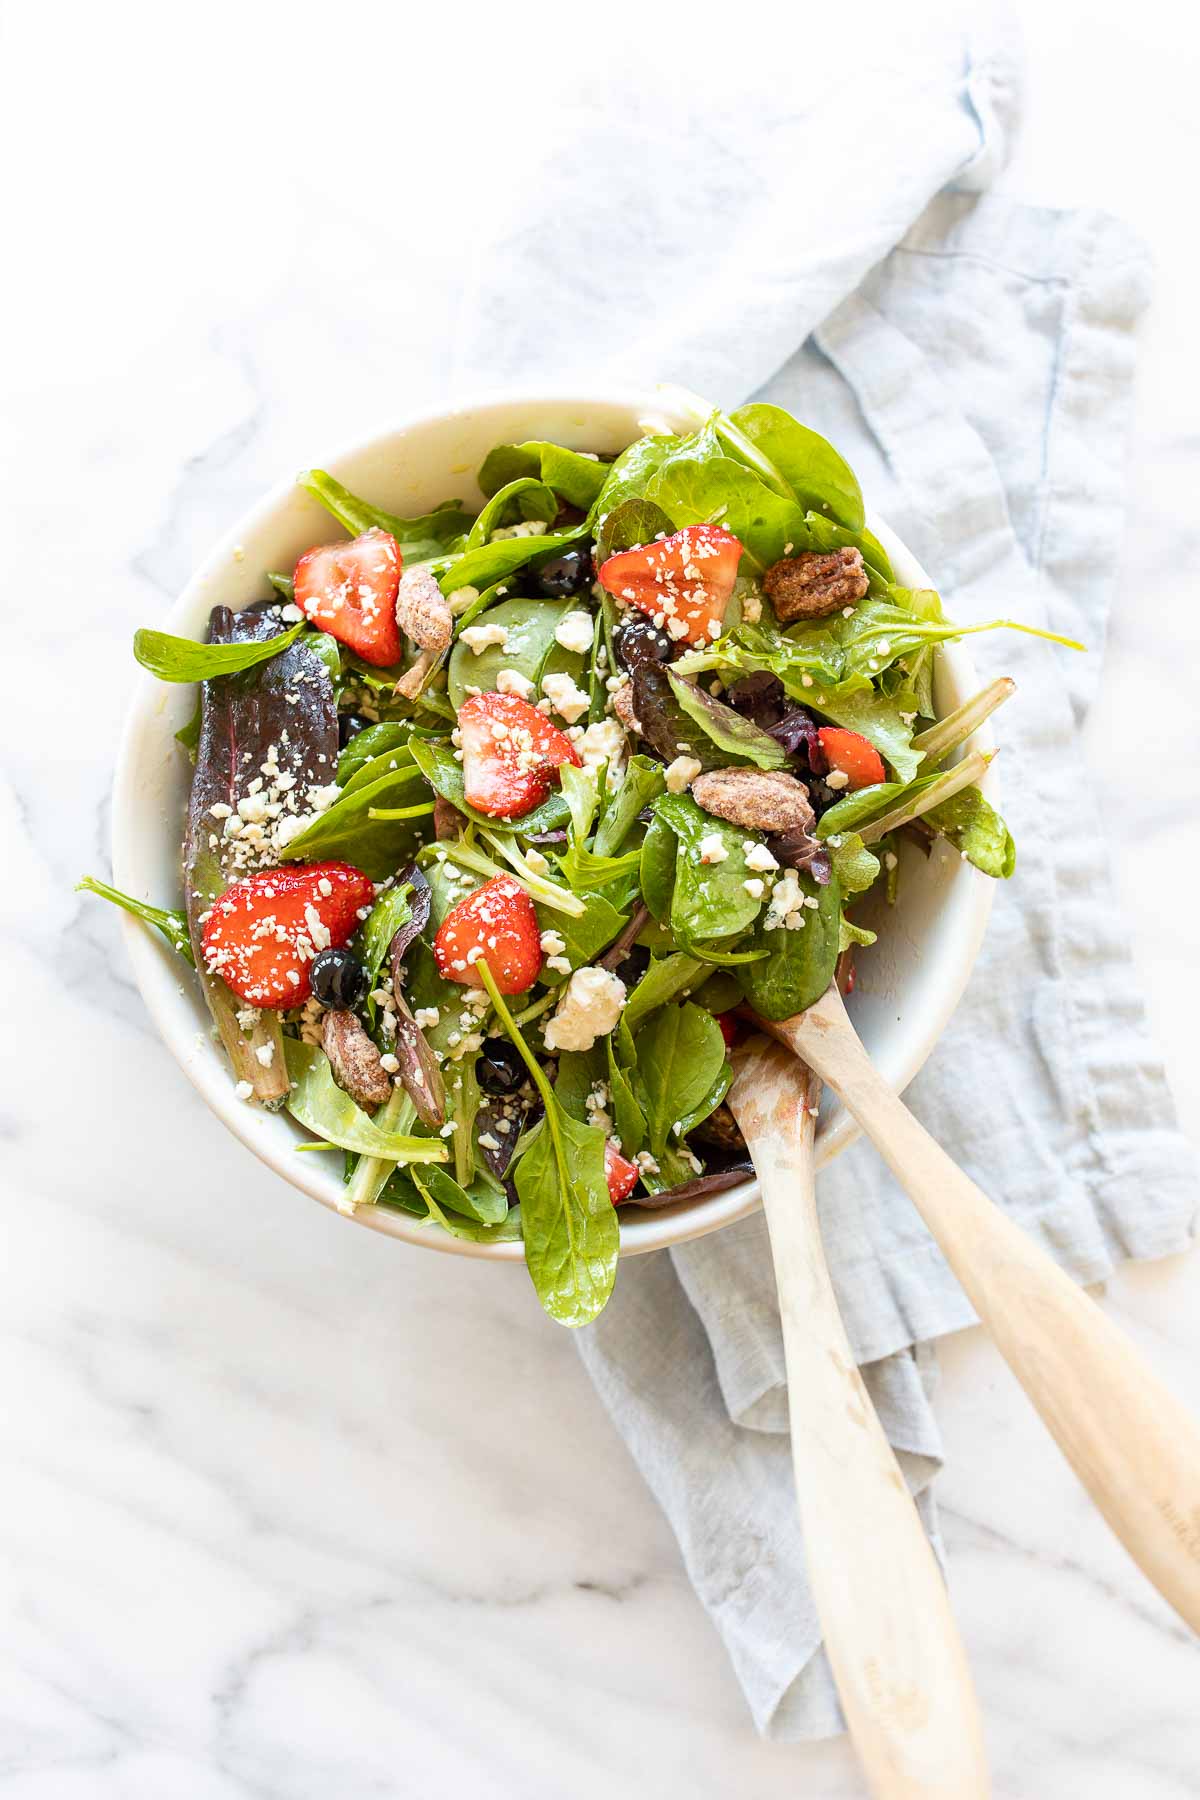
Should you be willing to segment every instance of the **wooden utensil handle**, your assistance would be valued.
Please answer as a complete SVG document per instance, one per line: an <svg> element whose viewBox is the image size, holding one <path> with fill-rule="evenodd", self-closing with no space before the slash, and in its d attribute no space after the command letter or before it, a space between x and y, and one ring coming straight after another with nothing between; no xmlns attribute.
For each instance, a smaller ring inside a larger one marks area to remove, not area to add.
<svg viewBox="0 0 1200 1800"><path fill-rule="evenodd" d="M819 1086L785 1049L761 1041L739 1059L729 1102L750 1148L764 1201L778 1286L787 1370L793 1465L810 1575L828 1654L855 1745L876 1800L977 1800L990 1792L974 1690L940 1570L855 1362L831 1286L817 1221L813 1169L813 1118Z"/></svg>
<svg viewBox="0 0 1200 1800"><path fill-rule="evenodd" d="M1193 1629L1200 1630L1200 1429L1127 1337L1033 1240L990 1201L916 1121L874 1068L848 1020L839 997L832 991L808 1014L769 1029L792 1047L834 1088L912 1199L979 1315L1102 1514L1139 1566Z"/></svg>

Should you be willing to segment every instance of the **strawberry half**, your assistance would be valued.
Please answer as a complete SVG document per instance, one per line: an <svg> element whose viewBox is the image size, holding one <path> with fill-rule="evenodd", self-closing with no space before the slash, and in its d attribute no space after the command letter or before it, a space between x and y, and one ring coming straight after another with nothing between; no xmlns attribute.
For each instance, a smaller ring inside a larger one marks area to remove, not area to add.
<svg viewBox="0 0 1200 1800"><path fill-rule="evenodd" d="M686 639L694 645L709 644L718 637L742 552L741 542L722 526L698 523L644 547L621 552L605 560L597 575L605 589L621 603L631 604L653 617L655 625L675 641Z"/></svg>
<svg viewBox="0 0 1200 1800"><path fill-rule="evenodd" d="M636 1165L630 1162L606 1139L604 1167L606 1180L613 1205L618 1205L630 1196L640 1177L640 1173Z"/></svg>
<svg viewBox="0 0 1200 1800"><path fill-rule="evenodd" d="M433 953L440 974L449 981L475 988L484 985L474 964L485 959L500 992L506 995L523 993L531 986L541 969L540 930L534 905L525 889L512 876L497 875L449 912L434 937Z"/></svg>
<svg viewBox="0 0 1200 1800"><path fill-rule="evenodd" d="M565 763L581 764L571 741L538 709L517 696L490 692L468 698L459 711L458 726L462 750L465 800L476 809L491 816L511 819L524 815L548 796L558 767Z"/></svg>
<svg viewBox="0 0 1200 1800"><path fill-rule="evenodd" d="M294 601L311 623L333 636L373 666L390 667L401 659L401 637L395 611L403 558L395 537L377 527L350 541L314 547L299 559L294 572Z"/></svg>
<svg viewBox="0 0 1200 1800"><path fill-rule="evenodd" d="M265 869L231 885L212 907L202 930L202 956L208 973L220 976L237 996L252 1006L271 1009L288 1008L304 1002L310 995L309 964L324 947L343 948L358 928L362 911L374 904L374 883L358 869L339 861L290 868Z"/></svg>
<svg viewBox="0 0 1200 1800"><path fill-rule="evenodd" d="M847 788L854 790L886 781L885 765L874 747L863 735L847 728L824 727L819 729L818 736L827 758L831 770L839 771L848 777Z"/></svg>

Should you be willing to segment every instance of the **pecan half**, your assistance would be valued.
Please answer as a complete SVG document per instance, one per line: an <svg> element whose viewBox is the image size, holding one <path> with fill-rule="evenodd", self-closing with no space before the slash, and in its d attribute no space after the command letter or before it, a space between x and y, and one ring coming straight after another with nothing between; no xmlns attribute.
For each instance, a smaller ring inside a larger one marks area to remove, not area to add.
<svg viewBox="0 0 1200 1800"><path fill-rule="evenodd" d="M421 648L439 654L449 645L453 627L452 614L435 577L427 567L419 565L404 572L400 580L396 603L396 617L401 630Z"/></svg>
<svg viewBox="0 0 1200 1800"><path fill-rule="evenodd" d="M627 731L637 734L641 733L641 725L634 712L634 694L632 682L627 681L613 691L610 704L613 713Z"/></svg>
<svg viewBox="0 0 1200 1800"><path fill-rule="evenodd" d="M807 789L801 781L781 771L763 771L747 768L728 768L703 774L694 779L691 789L692 797L705 811L739 826L766 832L808 831L815 817Z"/></svg>
<svg viewBox="0 0 1200 1800"><path fill-rule="evenodd" d="M348 1010L334 1010L325 1013L322 1023L322 1046L329 1060L336 1081L363 1110L372 1111L390 1098L392 1090L391 1078L383 1067L380 1053L354 1013Z"/></svg>
<svg viewBox="0 0 1200 1800"><path fill-rule="evenodd" d="M776 561L763 576L763 588L771 600L778 620L786 624L801 619L818 619L830 616L845 606L854 604L868 592L869 582L861 554L856 547L843 547L830 553L809 552Z"/></svg>

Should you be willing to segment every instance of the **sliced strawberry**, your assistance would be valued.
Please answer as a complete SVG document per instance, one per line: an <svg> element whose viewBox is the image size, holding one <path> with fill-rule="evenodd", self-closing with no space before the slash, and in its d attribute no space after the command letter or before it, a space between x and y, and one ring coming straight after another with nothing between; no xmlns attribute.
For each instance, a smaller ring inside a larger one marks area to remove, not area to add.
<svg viewBox="0 0 1200 1800"><path fill-rule="evenodd" d="M501 994L523 994L533 983L541 968L540 930L534 905L525 889L512 876L495 876L449 912L434 937L433 952L440 974L447 980L470 987L482 987L482 980L474 964L485 959Z"/></svg>
<svg viewBox="0 0 1200 1800"><path fill-rule="evenodd" d="M374 666L389 667L401 660L401 637L395 611L403 556L393 535L374 527L352 541L313 547L297 562L294 573L294 601L308 619Z"/></svg>
<svg viewBox="0 0 1200 1800"><path fill-rule="evenodd" d="M877 751L865 737L851 729L835 727L821 727L817 733L831 769L848 776L847 787L854 790L886 781L885 767Z"/></svg>
<svg viewBox="0 0 1200 1800"><path fill-rule="evenodd" d="M743 545L723 527L698 523L644 547L619 553L607 559L599 569L598 580L617 601L631 604L653 617L655 624L677 642L685 638L694 645L709 643L720 635L720 628L735 581Z"/></svg>
<svg viewBox="0 0 1200 1800"><path fill-rule="evenodd" d="M626 1160L610 1141L605 1142L605 1175L613 1205L618 1205L630 1196L640 1177L640 1173L636 1165Z"/></svg>
<svg viewBox="0 0 1200 1800"><path fill-rule="evenodd" d="M741 1023L733 1012L726 1012L715 1016L717 1025L720 1029L727 1049L731 1049L740 1036L742 1029Z"/></svg>
<svg viewBox="0 0 1200 1800"><path fill-rule="evenodd" d="M581 761L570 740L548 720L545 714L516 695L489 692L467 698L460 710L458 722L463 758L465 798L470 805L490 816L512 819L524 815L548 796L557 770L564 762L578 766Z"/></svg>
<svg viewBox="0 0 1200 1800"><path fill-rule="evenodd" d="M235 994L252 1006L271 1009L288 1008L304 1002L310 995L309 964L324 947L344 947L358 927L362 913L374 903L374 883L361 871L341 861L259 871L231 885L212 907L202 930L202 953L207 972L220 976Z"/></svg>

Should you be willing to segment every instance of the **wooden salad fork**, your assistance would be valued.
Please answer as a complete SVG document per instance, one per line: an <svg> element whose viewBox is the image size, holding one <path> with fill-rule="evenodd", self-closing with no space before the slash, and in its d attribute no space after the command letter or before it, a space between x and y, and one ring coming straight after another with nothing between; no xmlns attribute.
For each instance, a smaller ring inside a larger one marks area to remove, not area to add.
<svg viewBox="0 0 1200 1800"><path fill-rule="evenodd" d="M822 1247L815 1198L814 1134L820 1081L780 1045L758 1036L734 1052L735 1078L727 1098L753 1159L768 1224L778 1289L786 1363L795 1483L811 1580L828 1654L853 1741L876 1800L982 1800L990 1792L977 1702L940 1569L855 1361L836 1302Z"/></svg>
<svg viewBox="0 0 1200 1800"><path fill-rule="evenodd" d="M1190 1415L1102 1308L964 1174L910 1113L873 1066L854 1029L835 985L807 1012L781 1023L759 1022L835 1090L907 1192L989 1332L1100 1511L1145 1574L1191 1627L1200 1632L1200 1431ZM759 1154L770 1168L771 1151L764 1145Z"/></svg>

